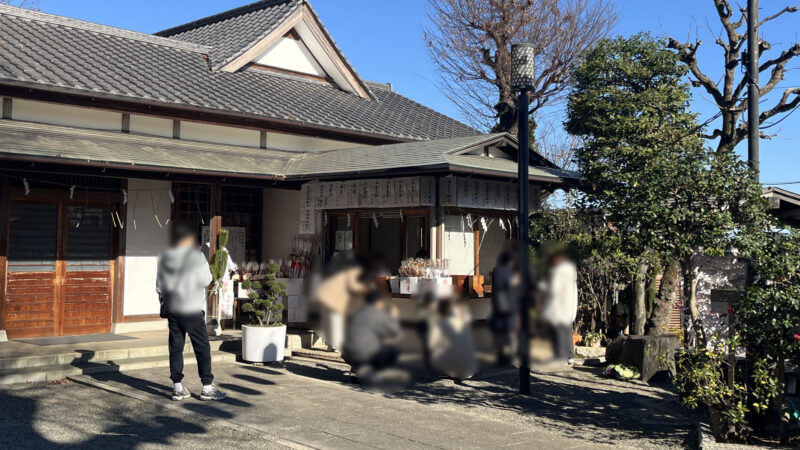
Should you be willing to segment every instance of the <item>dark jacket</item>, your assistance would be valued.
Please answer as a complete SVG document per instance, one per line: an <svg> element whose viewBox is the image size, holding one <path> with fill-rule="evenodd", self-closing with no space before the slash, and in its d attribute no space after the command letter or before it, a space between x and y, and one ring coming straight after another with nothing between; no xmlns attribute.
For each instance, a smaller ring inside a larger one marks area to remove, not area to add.
<svg viewBox="0 0 800 450"><path fill-rule="evenodd" d="M499 265L494 268L492 276L492 294L491 307L490 326L493 332L498 333L507 333L513 331L515 327L515 318L519 309L519 289L511 284L513 273L509 268L502 265Z"/></svg>

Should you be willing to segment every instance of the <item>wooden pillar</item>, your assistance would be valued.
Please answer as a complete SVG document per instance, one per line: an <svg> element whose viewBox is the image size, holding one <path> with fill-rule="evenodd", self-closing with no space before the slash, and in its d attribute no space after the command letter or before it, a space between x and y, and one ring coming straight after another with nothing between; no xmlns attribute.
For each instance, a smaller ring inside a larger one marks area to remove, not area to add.
<svg viewBox="0 0 800 450"><path fill-rule="evenodd" d="M9 179L6 177L0 177L0 330L5 329L5 318L3 308L5 301L7 270L7 264L8 246L10 206L9 197Z"/></svg>
<svg viewBox="0 0 800 450"><path fill-rule="evenodd" d="M123 322L124 304L124 278L127 230L132 224L128 224L127 219L127 204L119 202L119 213L121 222L125 224L125 228L117 230L112 257L115 261L113 274L114 278L113 303L111 319L108 324L119 323ZM128 190L128 179L122 179L122 189Z"/></svg>

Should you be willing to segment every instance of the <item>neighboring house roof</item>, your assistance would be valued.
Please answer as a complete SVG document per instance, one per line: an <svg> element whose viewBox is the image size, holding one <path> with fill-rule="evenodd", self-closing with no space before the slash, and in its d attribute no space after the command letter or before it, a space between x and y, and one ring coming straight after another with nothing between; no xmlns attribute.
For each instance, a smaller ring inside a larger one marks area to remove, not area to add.
<svg viewBox="0 0 800 450"><path fill-rule="evenodd" d="M800 227L800 194L776 187L769 187L764 189L762 195L768 200L771 207L770 212L787 225L795 227Z"/></svg>
<svg viewBox="0 0 800 450"><path fill-rule="evenodd" d="M262 2L225 13L226 21L196 22L192 29L205 32L203 41L214 32L222 33L214 47L114 28L18 8L0 5L0 95L4 86L39 89L47 92L62 93L176 107L200 111L219 112L247 118L262 119L276 124L306 127L340 133L402 141L446 138L477 134L473 128L423 106L379 84L365 83L374 98L363 98L326 83L297 77L255 70L244 70L236 72L213 71L206 60L207 54L233 54L231 48L250 39L248 34L229 38L225 31L215 30L210 24L236 20L236 27L270 27L273 20L263 17L260 11L278 6L295 7L300 0ZM189 27L183 34L188 37Z"/></svg>
<svg viewBox="0 0 800 450"><path fill-rule="evenodd" d="M509 140L506 134L481 135L455 138L336 150L316 153L297 153L257 148L205 143L109 131L102 131L9 120L0 120L0 160L47 162L98 166L132 170L141 170L250 178L263 178L296 181L349 177L385 176L400 172L405 173L440 172L465 173L498 178L517 178L517 166L516 161L458 153L472 148L494 145ZM579 180L577 173L541 166L530 166L530 180L557 184Z"/></svg>

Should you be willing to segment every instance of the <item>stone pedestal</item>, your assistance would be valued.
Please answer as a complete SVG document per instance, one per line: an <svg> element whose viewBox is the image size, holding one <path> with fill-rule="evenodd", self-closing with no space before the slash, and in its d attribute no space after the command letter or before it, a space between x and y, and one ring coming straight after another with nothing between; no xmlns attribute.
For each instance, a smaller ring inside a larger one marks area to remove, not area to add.
<svg viewBox="0 0 800 450"><path fill-rule="evenodd" d="M669 370L671 374L675 374L674 354L679 345L678 337L674 335L660 335L656 336L622 336L615 338L606 350L606 359L608 364L620 364L635 367L640 371L643 381L648 381L654 374L663 370Z"/></svg>

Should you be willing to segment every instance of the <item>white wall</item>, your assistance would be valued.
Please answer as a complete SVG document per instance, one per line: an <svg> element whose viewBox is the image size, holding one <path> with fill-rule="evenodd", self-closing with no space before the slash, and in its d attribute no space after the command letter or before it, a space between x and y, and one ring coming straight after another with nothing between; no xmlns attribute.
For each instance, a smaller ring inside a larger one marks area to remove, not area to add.
<svg viewBox="0 0 800 450"><path fill-rule="evenodd" d="M194 122L181 121L180 129L181 139L232 145L255 147L260 147L260 132L256 130L221 126Z"/></svg>
<svg viewBox="0 0 800 450"><path fill-rule="evenodd" d="M12 106L12 120L18 120L86 128L92 129L121 131L122 125L122 114L113 112L41 102L23 100L14 98Z"/></svg>
<svg viewBox="0 0 800 450"><path fill-rule="evenodd" d="M472 228L467 222L465 217L454 215L446 215L444 219L445 230L443 246L444 258L449 260L450 271L454 275L474 275L474 237ZM464 231L462 233L462 222Z"/></svg>
<svg viewBox="0 0 800 450"><path fill-rule="evenodd" d="M268 49L254 59L253 62L258 64L275 67L297 72L324 77L326 74L306 47L301 41L290 38L282 37Z"/></svg>
<svg viewBox="0 0 800 450"><path fill-rule="evenodd" d="M285 259L290 254L292 238L299 234L300 202L300 191L267 188L264 189L263 202L262 259Z"/></svg>
<svg viewBox="0 0 800 450"><path fill-rule="evenodd" d="M171 206L167 190L171 188L171 182L155 180L129 179L126 230L125 272L124 277L123 312L124 316L151 314L157 314L159 310L159 303L155 288L155 283L158 255L169 245L169 228L164 225L171 213ZM164 228L160 228L154 217L154 207L161 223ZM137 224L134 228L134 218Z"/></svg>
<svg viewBox="0 0 800 450"><path fill-rule="evenodd" d="M160 118L156 117L136 115L132 114L130 117L130 132L136 133L171 138L173 137L173 120Z"/></svg>
<svg viewBox="0 0 800 450"><path fill-rule="evenodd" d="M365 146L362 144L317 138L308 136L293 135L271 132L267 132L267 148L271 149L302 152L309 152L331 150L360 147Z"/></svg>

